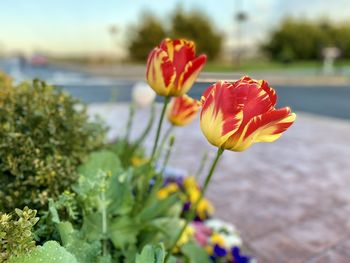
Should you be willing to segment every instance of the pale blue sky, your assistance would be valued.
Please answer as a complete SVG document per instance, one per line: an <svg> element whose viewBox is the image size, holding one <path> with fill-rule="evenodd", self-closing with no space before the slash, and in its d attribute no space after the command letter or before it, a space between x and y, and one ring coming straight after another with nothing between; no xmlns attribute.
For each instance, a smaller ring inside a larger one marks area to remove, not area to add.
<svg viewBox="0 0 350 263"><path fill-rule="evenodd" d="M226 35L226 45L234 44L235 27L233 21L233 15L237 8L237 1L231 0L111 0L0 0L0 48L6 51L17 50L28 52L40 50L61 54L66 52L73 53L102 53L115 52L115 47L107 30L109 25L116 24L120 27L118 42L121 47L128 34L128 25L137 23L139 16L143 10L149 10L165 20L176 5L181 4L186 10L198 8L206 12L211 18L217 29ZM277 24L283 16L287 14L296 16L313 18L322 16L337 20L350 19L350 0L296 0L292 1L284 0L240 0L242 9L248 12L249 20L245 26L246 34L254 40L261 40L271 28Z"/></svg>

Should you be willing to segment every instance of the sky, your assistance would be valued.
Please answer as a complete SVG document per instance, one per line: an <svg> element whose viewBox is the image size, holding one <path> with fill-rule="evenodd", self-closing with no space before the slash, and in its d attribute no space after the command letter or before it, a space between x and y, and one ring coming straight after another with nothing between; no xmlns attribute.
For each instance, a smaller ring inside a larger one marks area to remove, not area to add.
<svg viewBox="0 0 350 263"><path fill-rule="evenodd" d="M185 10L200 9L208 15L216 29L225 35L225 46L233 46L235 42L235 35L237 31L233 18L238 9L245 11L248 15L248 19L244 27L245 38L251 43L262 41L270 30L278 24L285 15L314 19L321 17L326 17L332 20L343 20L350 19L350 0L295 0L291 1L285 0L55 0L0 0L0 52L19 51L29 53L36 51L48 52L56 55L71 54L121 54L125 48L131 25L137 24L142 13L146 10L152 12L166 23L167 18L173 9L180 4ZM109 33L108 28L112 25L117 25L118 31L113 39Z"/></svg>

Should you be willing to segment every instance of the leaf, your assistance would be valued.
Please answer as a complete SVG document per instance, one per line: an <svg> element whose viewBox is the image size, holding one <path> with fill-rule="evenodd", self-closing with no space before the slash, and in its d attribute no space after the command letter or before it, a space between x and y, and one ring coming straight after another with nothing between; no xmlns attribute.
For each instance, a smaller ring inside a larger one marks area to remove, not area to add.
<svg viewBox="0 0 350 263"><path fill-rule="evenodd" d="M127 170L129 171L123 173L119 175L113 175L110 179L108 183L106 196L107 200L107 208L108 214L113 215L123 215L128 213L132 210L134 203L134 198L132 189L132 185L131 181L133 176L132 170Z"/></svg>
<svg viewBox="0 0 350 263"><path fill-rule="evenodd" d="M192 242L189 242L181 247L181 251L188 260L189 263L211 263L211 262L207 253L203 248Z"/></svg>
<svg viewBox="0 0 350 263"><path fill-rule="evenodd" d="M70 252L76 257L79 262L84 263L95 263L101 251L101 244L97 239L92 242L88 242L87 240L83 239L81 233L73 229L73 228L70 222L61 222L58 226L62 241L66 249Z"/></svg>
<svg viewBox="0 0 350 263"><path fill-rule="evenodd" d="M40 263L38 262L47 263L78 263L75 257L63 247L58 244L57 242L53 241L47 241L43 246L39 246L29 253L29 254L13 258L8 261L8 263Z"/></svg>
<svg viewBox="0 0 350 263"><path fill-rule="evenodd" d="M160 244L156 245L146 245L142 250L141 254L136 255L136 259L135 263L163 263L165 258L165 252L163 244Z"/></svg>
<svg viewBox="0 0 350 263"><path fill-rule="evenodd" d="M121 217L114 219L108 227L108 235L111 240L116 248L123 249L127 246L133 245L135 244L137 240L137 236L139 232L143 225L134 218L127 217L125 216L126 217Z"/></svg>
<svg viewBox="0 0 350 263"><path fill-rule="evenodd" d="M168 215L170 211L174 211L174 216L178 217L181 212L182 207L178 207L178 209L172 209L176 206L178 206L178 198L175 194L171 196L162 200L157 199L156 197L150 202L148 206L144 207L144 209L140 212L139 216L141 220L150 220L153 218L159 217L160 216L164 216Z"/></svg>

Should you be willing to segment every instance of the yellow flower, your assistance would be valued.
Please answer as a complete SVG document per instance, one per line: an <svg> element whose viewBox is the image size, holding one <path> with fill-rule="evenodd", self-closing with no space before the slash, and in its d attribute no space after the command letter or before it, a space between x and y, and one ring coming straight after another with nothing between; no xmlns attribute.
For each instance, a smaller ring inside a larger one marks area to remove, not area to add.
<svg viewBox="0 0 350 263"><path fill-rule="evenodd" d="M175 183L169 183L169 184L160 189L157 193L157 198L161 200L167 198L169 195L178 191L178 185Z"/></svg>
<svg viewBox="0 0 350 263"><path fill-rule="evenodd" d="M178 252L180 247L184 245L189 242L192 236L194 235L195 231L193 227L189 225L186 228L182 234L179 240L177 241L176 246L174 250L174 252Z"/></svg>
<svg viewBox="0 0 350 263"><path fill-rule="evenodd" d="M221 247L225 247L225 241L222 237L222 236L217 233L213 233L210 240L211 240L211 243L219 245Z"/></svg>
<svg viewBox="0 0 350 263"><path fill-rule="evenodd" d="M133 158L132 156L131 163L134 167L138 167L147 162L148 160L147 158L143 158L135 156Z"/></svg>
<svg viewBox="0 0 350 263"><path fill-rule="evenodd" d="M196 180L194 176L189 176L185 177L184 181L184 185L185 189L196 188L198 187L197 184Z"/></svg>
<svg viewBox="0 0 350 263"><path fill-rule="evenodd" d="M198 205L197 208L197 214L201 220L206 219L208 215L212 215L214 212L214 208L210 202L206 199L202 199Z"/></svg>

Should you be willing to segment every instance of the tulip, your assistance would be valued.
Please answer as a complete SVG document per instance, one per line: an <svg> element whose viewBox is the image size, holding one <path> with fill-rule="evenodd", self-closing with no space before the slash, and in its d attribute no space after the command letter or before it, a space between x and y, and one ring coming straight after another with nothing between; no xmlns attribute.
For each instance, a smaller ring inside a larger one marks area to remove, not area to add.
<svg viewBox="0 0 350 263"><path fill-rule="evenodd" d="M174 40L166 39L161 42L161 44L153 49L148 56L146 76L148 83L159 96L180 96L188 92L194 83L199 73L203 67L206 61L206 55L195 56L195 46L194 42L183 39L178 39Z"/></svg>
<svg viewBox="0 0 350 263"><path fill-rule="evenodd" d="M139 107L143 108L149 106L154 102L156 95L156 94L146 83L142 82L139 82L135 84L132 89L132 99L135 104Z"/></svg>
<svg viewBox="0 0 350 263"><path fill-rule="evenodd" d="M232 84L224 81L218 82L209 87L204 93L202 97L202 109L200 119L201 130L210 143L222 149L226 149L234 151L243 151L250 147L253 143L260 142L272 142L276 140L292 125L295 120L296 116L289 107L279 109L275 109L277 98L275 91L263 80L257 81L245 76Z"/></svg>
<svg viewBox="0 0 350 263"><path fill-rule="evenodd" d="M186 95L183 95L183 96L172 98L168 107L167 112L167 116L169 121L172 125L179 126L183 126L189 124L195 117L200 108L200 102Z"/></svg>

